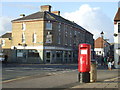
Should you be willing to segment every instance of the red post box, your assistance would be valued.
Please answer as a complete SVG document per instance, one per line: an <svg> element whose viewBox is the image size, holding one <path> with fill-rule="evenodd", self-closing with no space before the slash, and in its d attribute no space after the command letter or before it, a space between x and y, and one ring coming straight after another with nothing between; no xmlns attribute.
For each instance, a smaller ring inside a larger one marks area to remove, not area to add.
<svg viewBox="0 0 120 90"><path fill-rule="evenodd" d="M87 44L79 44L78 58L78 71L81 72L89 72L90 70L91 54L91 45Z"/></svg>

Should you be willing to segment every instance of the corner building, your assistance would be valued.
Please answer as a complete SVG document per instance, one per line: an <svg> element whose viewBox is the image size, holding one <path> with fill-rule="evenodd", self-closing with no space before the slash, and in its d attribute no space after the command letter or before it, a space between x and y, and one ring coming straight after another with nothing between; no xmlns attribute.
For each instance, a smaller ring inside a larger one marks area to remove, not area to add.
<svg viewBox="0 0 120 90"><path fill-rule="evenodd" d="M23 13L21 18L16 19L12 21L12 44L11 48L13 52L13 58L14 62L25 63L72 63L77 62L78 54L78 45L81 43L87 43L92 45L92 51L93 49L94 42L93 38L93 34L92 34L80 26L75 23L63 18L63 17L60 16L60 11L51 11L51 6L49 5L43 5L45 6L41 6L41 11L34 13L30 15L26 16Z"/></svg>

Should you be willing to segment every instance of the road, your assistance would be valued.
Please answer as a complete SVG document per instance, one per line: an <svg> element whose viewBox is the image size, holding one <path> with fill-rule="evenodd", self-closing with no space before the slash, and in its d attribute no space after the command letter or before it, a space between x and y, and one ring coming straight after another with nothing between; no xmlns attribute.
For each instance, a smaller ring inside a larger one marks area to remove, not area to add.
<svg viewBox="0 0 120 90"><path fill-rule="evenodd" d="M66 71L77 70L77 65L61 65L63 64L57 65L52 65L54 64L50 65L52 64L47 65L49 64L46 65L42 64L44 65L38 64L30 65L26 65L22 64L24 65L20 64L22 65L17 64L19 65L15 65L11 66L13 65L8 65L7 67L3 67L2 70L2 79L3 81L16 78L24 76L29 76L36 75L43 76L47 75L51 73L54 73L62 71L65 72Z"/></svg>
<svg viewBox="0 0 120 90"><path fill-rule="evenodd" d="M20 66L16 66L12 67L8 66L9 67L3 67L3 84L2 82L3 88L67 88L72 87L76 85L79 85L77 75L78 77L77 65L22 65ZM98 69L97 72L97 82L100 82L107 79L111 78L118 77L118 71L119 70L115 69L111 71L110 71L106 69Z"/></svg>

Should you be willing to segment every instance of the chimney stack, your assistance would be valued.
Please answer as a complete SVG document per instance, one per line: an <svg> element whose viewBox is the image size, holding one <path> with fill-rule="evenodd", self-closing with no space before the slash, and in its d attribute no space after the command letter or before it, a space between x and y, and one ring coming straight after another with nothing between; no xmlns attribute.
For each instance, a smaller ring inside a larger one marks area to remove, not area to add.
<svg viewBox="0 0 120 90"><path fill-rule="evenodd" d="M21 18L25 17L25 14L20 14L20 18Z"/></svg>
<svg viewBox="0 0 120 90"><path fill-rule="evenodd" d="M60 11L52 11L52 13L56 14L56 15L60 16Z"/></svg>
<svg viewBox="0 0 120 90"><path fill-rule="evenodd" d="M49 5L43 5L42 7L41 5L41 10L42 12L46 11L51 12L51 6Z"/></svg>

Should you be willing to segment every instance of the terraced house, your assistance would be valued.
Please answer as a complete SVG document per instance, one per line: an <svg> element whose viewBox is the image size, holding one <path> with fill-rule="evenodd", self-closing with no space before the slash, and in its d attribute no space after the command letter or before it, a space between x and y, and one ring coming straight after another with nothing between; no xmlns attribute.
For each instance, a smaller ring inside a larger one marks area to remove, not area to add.
<svg viewBox="0 0 120 90"><path fill-rule="evenodd" d="M60 16L60 11L51 11L51 6L49 5L43 5L45 6L41 6L41 10L37 12L30 15L26 16L23 14L22 13L22 17L14 20L12 20L12 44L11 48L13 51L12 60L14 60L14 62L25 63L68 63L77 62L78 46L78 44L83 43L88 43L92 45L92 50L93 48L94 42L93 38L93 34L92 34L80 26L73 22L63 18L63 17Z"/></svg>
<svg viewBox="0 0 120 90"><path fill-rule="evenodd" d="M12 53L11 48L11 43L12 39L11 41L12 33L10 32L8 32L0 36L0 56L2 56L3 60L2 58L2 62L4 60L4 56L6 55L10 58L8 58L9 62L11 59L11 51Z"/></svg>

